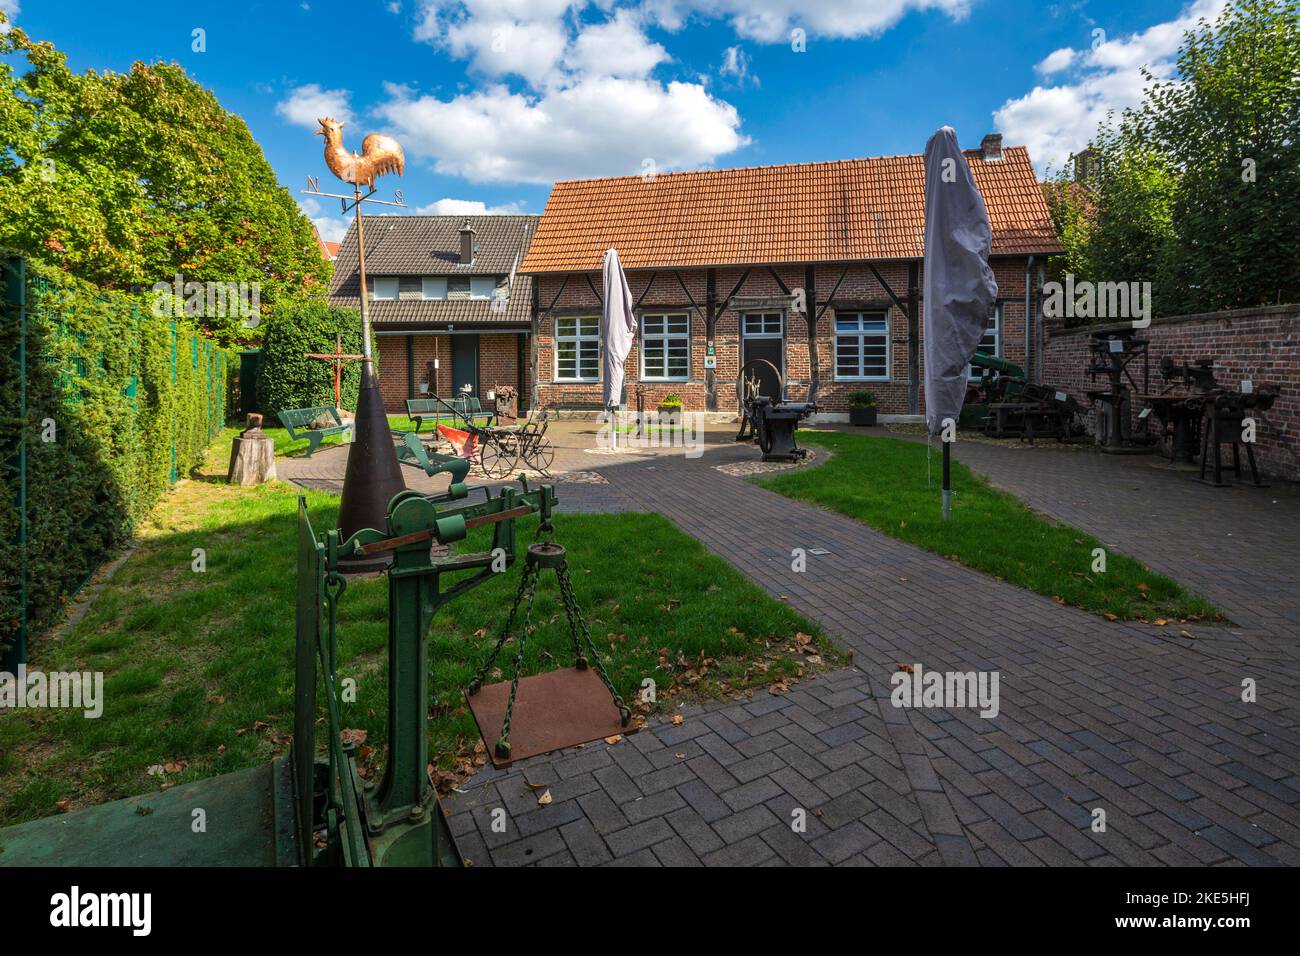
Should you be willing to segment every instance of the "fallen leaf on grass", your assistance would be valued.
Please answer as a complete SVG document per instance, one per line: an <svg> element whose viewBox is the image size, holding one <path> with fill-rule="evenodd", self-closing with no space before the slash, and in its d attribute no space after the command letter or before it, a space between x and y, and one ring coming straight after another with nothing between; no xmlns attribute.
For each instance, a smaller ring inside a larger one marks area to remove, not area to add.
<svg viewBox="0 0 1300 956"><path fill-rule="evenodd" d="M360 745L365 743L369 732L364 729L350 728L345 728L340 731L340 738L341 742L344 746L353 745Z"/></svg>

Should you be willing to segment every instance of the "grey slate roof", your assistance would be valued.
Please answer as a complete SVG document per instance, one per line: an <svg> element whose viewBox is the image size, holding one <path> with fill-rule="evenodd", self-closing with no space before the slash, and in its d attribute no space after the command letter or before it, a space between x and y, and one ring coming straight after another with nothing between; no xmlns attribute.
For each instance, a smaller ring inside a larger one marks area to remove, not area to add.
<svg viewBox="0 0 1300 956"><path fill-rule="evenodd" d="M367 278L439 276L509 275L523 259L540 216L523 215L442 216L366 215L365 224ZM446 323L520 326L528 324L531 308L531 278L516 273L506 310L494 311L492 302L483 300L425 300L417 298L370 302L370 316L375 325L443 327ZM345 235L337 257L329 297L332 304L355 307L359 304L355 223ZM473 264L459 264L460 227L468 219L475 232L477 247Z"/></svg>

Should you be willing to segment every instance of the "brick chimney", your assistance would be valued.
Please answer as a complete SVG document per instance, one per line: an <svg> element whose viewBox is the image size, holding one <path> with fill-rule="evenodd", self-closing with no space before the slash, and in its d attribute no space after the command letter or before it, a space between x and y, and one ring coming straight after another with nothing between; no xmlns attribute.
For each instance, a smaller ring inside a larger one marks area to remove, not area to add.
<svg viewBox="0 0 1300 956"><path fill-rule="evenodd" d="M1002 134L998 133L990 133L985 136L981 142L981 150L983 155L983 159L987 162L999 162L1003 160L1002 145Z"/></svg>
<svg viewBox="0 0 1300 956"><path fill-rule="evenodd" d="M475 232L467 218L459 229L460 243L460 263L464 265L471 265L474 259L475 243Z"/></svg>

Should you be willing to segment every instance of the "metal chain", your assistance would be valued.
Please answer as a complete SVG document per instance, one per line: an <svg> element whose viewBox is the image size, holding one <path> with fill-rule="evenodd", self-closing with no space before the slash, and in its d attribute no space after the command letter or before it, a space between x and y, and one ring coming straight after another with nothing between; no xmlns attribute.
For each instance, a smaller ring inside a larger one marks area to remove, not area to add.
<svg viewBox="0 0 1300 956"><path fill-rule="evenodd" d="M520 581L509 615L500 631L494 647L490 655L477 672L470 685L470 693L476 693L481 687L483 681L510 635L522 600L529 587L530 572L535 570L526 565L525 569Z"/></svg>
<svg viewBox="0 0 1300 956"><path fill-rule="evenodd" d="M626 727L630 721L631 713L621 696L614 687L605 669L575 595L566 560L556 570L560 593L564 602L576 652L581 656L578 633L584 639L591 653L590 663L595 669L598 675L609 691L620 713L622 725Z"/></svg>
<svg viewBox="0 0 1300 956"><path fill-rule="evenodd" d="M529 564L525 566L524 582L531 580L531 584L527 590L527 600L523 625L516 640L517 650L513 676L500 738L496 747L497 756L504 758L508 757L510 752L509 735L520 675L523 668L526 643L540 570L536 564Z"/></svg>

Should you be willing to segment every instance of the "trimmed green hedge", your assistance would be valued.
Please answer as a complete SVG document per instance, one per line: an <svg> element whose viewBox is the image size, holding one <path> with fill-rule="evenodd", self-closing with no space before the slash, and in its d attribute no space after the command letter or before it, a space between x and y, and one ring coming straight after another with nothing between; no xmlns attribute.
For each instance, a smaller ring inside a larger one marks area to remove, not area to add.
<svg viewBox="0 0 1300 956"><path fill-rule="evenodd" d="M333 363L305 357L306 353L333 353L336 348L336 336L341 335L344 354L362 354L362 341L358 313L354 309L330 306L326 300L318 298L285 304L277 308L264 328L257 388L258 403L270 424L278 424L275 416L279 410L334 405ZM341 391L343 408L355 411L359 387L361 364L354 360L344 365Z"/></svg>
<svg viewBox="0 0 1300 956"><path fill-rule="evenodd" d="M153 316L148 297L102 292L55 269L27 260L26 267L28 598L29 636L50 624L65 599L132 531L177 479L202 462L204 451L223 425L233 356L197 333L189 323ZM20 601L20 549L14 546L19 534L17 445L23 423L19 415L19 308L5 300L0 323L0 394L4 394L4 474L0 503L0 639L12 646L18 628ZM12 293L21 263L7 258L0 265Z"/></svg>

